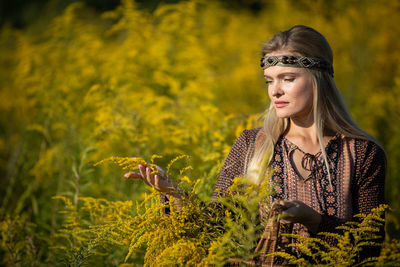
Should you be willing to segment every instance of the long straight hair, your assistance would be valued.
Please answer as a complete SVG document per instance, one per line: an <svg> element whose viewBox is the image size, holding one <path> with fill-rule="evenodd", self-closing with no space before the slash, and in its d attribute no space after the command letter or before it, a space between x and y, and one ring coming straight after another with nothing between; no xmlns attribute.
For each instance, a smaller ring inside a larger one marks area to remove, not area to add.
<svg viewBox="0 0 400 267"><path fill-rule="evenodd" d="M355 122L344 104L343 100L339 91L336 86L332 75L325 71L315 70L307 70L311 72L313 80L313 106L312 113L316 126L317 135L322 154L323 159L328 172L329 182L331 182L331 176L329 170L329 164L324 145L324 131L329 130L341 134L347 137L364 139L376 142L374 138L361 129ZM333 64L333 59L331 47L322 34L308 26L298 25L277 34L267 43L264 46L261 53L262 57L275 51L282 50L308 57L321 59ZM279 138L287 131L290 126L290 118L281 118L277 117L274 105L271 103L264 116L264 123L262 129L265 139L255 150L249 157L248 162L245 167L248 178L258 183L265 174L264 172L265 168L260 167L266 165L270 166L273 161L273 153L275 145Z"/></svg>

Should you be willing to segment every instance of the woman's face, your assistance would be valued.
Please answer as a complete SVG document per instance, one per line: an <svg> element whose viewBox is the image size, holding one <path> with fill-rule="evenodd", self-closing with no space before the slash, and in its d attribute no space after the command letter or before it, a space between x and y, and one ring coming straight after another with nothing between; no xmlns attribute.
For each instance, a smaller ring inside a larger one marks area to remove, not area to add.
<svg viewBox="0 0 400 267"><path fill-rule="evenodd" d="M280 118L305 119L311 114L313 103L313 83L312 74L304 68L277 66L266 67L264 71L264 76L268 85L268 92L270 99L276 110L276 115ZM294 54L286 51L276 51L267 55L289 55Z"/></svg>

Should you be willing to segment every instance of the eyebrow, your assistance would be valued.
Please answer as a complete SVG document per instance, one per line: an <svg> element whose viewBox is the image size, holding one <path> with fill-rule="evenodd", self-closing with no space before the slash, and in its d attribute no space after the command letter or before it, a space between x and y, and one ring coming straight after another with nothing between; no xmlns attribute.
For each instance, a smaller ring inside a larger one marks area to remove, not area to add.
<svg viewBox="0 0 400 267"><path fill-rule="evenodd" d="M300 74L297 72L283 72L285 73L280 73L278 76L278 78L280 78L284 76L290 75L294 75L296 76ZM264 75L264 78L271 78L270 76L266 75Z"/></svg>

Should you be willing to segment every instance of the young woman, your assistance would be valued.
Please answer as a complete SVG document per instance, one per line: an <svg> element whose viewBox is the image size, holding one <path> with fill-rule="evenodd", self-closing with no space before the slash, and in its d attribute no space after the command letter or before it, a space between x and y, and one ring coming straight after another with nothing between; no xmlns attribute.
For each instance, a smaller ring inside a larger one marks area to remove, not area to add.
<svg viewBox="0 0 400 267"><path fill-rule="evenodd" d="M355 214L366 213L384 202L384 188L386 157L383 150L372 137L359 128L350 115L344 104L333 79L333 58L331 49L325 38L317 31L309 27L299 25L275 35L262 49L261 65L264 70L264 76L268 85L268 92L271 102L266 114L263 127L244 131L234 144L224 164L216 187L219 194L226 194L233 178L244 174L257 183L257 177L267 174L259 173L263 164L267 164L274 171L270 181L274 184L274 195L271 200L277 202L284 211L285 221L294 224L292 232L307 236L314 235L320 232L334 232L336 227L351 219ZM167 195L173 195L179 199L179 190L166 179L158 175L151 175L151 170L140 165L140 172L127 174L127 176L141 178L149 184Z"/></svg>
<svg viewBox="0 0 400 267"><path fill-rule="evenodd" d="M264 125L262 129L245 130L235 143L226 161L217 185L224 193L230 185L231 178L246 172L251 177L258 177L258 166L265 164L263 160L269 151L273 151L266 163L275 170L271 179L275 186L275 199L280 200L287 221L294 223L293 232L307 236L323 232L334 232L336 227L351 219L357 213L369 213L372 208L384 203L384 188L386 157L383 150L372 137L358 127L344 105L333 79L333 58L331 49L325 38L314 29L304 26L297 26L275 35L263 48L261 64L268 87L268 93L271 101L269 109L265 116Z"/></svg>

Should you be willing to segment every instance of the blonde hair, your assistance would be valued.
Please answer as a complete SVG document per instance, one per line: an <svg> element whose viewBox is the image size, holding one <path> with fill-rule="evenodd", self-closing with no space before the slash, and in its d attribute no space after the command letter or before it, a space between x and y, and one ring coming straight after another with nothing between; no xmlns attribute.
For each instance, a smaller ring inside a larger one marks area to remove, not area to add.
<svg viewBox="0 0 400 267"><path fill-rule="evenodd" d="M347 109L331 75L327 71L314 70L310 70L313 80L313 107L312 114L316 125L317 135L325 165L328 171L329 181L331 182L328 159L325 151L323 135L325 130L330 130L348 137L370 140L376 142L373 137L364 132L355 122ZM322 34L315 30L309 27L301 25L297 25L286 31L281 32L275 35L262 49L262 57L272 52L282 50L308 57L318 58L333 64L333 60L332 51L329 44ZM246 173L250 179L257 183L265 174L261 166L270 165L273 160L273 153L275 145L281 135L287 131L290 125L290 118L277 118L274 105L271 103L264 116L264 123L262 129L265 139L254 151L246 165Z"/></svg>

